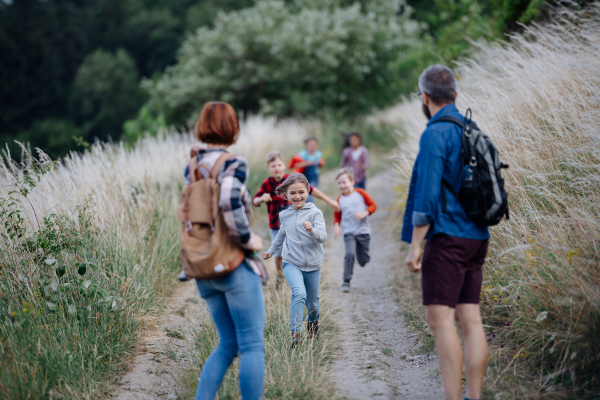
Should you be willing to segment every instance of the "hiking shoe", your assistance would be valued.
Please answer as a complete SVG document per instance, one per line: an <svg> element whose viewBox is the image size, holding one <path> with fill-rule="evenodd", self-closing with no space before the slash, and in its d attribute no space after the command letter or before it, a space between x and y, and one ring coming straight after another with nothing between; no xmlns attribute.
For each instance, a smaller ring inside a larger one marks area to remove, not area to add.
<svg viewBox="0 0 600 400"><path fill-rule="evenodd" d="M291 335L292 336L291 347L293 350L296 346L297 347L301 340L301 336L300 332L296 331L298 332L292 332Z"/></svg>
<svg viewBox="0 0 600 400"><path fill-rule="evenodd" d="M279 291L284 280L284 276L280 276L278 275L276 279L276 282L275 287L276 291Z"/></svg>
<svg viewBox="0 0 600 400"><path fill-rule="evenodd" d="M341 292L342 292L346 293L350 291L350 282L344 282L341 287Z"/></svg>
<svg viewBox="0 0 600 400"><path fill-rule="evenodd" d="M308 338L311 339L318 339L319 337L319 321L315 321L313 322L307 321Z"/></svg>
<svg viewBox="0 0 600 400"><path fill-rule="evenodd" d="M178 277L179 281L184 282L188 281L189 279L190 278L186 276L184 271L182 270Z"/></svg>

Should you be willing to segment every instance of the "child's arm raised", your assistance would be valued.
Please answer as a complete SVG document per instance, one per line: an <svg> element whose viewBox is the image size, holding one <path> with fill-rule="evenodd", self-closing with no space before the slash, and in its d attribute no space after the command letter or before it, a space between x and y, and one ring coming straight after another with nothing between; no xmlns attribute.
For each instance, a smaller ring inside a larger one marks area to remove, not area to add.
<svg viewBox="0 0 600 400"><path fill-rule="evenodd" d="M324 201L337 213L340 209L339 203L337 201L333 200L317 188L311 186L312 190L311 194L315 197L320 199Z"/></svg>
<svg viewBox="0 0 600 400"><path fill-rule="evenodd" d="M253 205L257 207L261 205L264 202L268 202L272 200L271 197L266 188L265 181L261 186L259 190L254 197L252 201Z"/></svg>
<svg viewBox="0 0 600 400"><path fill-rule="evenodd" d="M305 221L310 224L312 229L307 230L311 236L319 243L324 243L327 239L326 226L324 218L320 211L314 218L314 220L311 225L310 221Z"/></svg>

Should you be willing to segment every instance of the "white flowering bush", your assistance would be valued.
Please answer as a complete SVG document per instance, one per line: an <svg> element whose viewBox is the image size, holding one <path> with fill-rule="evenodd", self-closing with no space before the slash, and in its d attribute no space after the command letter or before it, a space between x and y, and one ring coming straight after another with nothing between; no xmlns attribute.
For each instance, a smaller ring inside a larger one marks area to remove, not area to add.
<svg viewBox="0 0 600 400"><path fill-rule="evenodd" d="M311 115L325 109L341 110L349 113L362 112L396 102L400 93L413 88L415 81L413 65L423 45L420 25L408 18L408 12L398 13L401 2L388 0L349 4L339 0L286 2L279 0L261 0L252 7L218 16L212 29L202 27L186 39L179 52L177 64L156 81L146 80L144 84L151 94L150 107L164 113L170 122L189 123L192 116L205 101L217 99L230 102L238 109L248 112L259 112L277 115Z"/></svg>

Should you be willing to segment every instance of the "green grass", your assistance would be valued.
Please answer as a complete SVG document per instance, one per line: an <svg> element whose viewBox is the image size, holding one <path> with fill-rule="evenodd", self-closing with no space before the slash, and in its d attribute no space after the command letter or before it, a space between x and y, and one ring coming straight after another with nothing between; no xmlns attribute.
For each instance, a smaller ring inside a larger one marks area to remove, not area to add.
<svg viewBox="0 0 600 400"><path fill-rule="evenodd" d="M165 198L156 202L156 208L143 211L136 210L147 223L140 227L140 235L124 243L115 232L120 226L108 225L100 229L94 224L93 203L89 202L79 210L79 217L76 221L63 216L50 217L46 220L42 230L32 237L18 236L24 228L19 222L16 205L6 201L0 203L0 216L9 226L2 238L0 257L0 372L0 398L12 399L82 398L104 392L107 376L115 375L124 369L123 356L135 345L142 315L156 311L160 306L160 298L170 290L168 279L179 266L175 245L177 238L177 228L168 199L174 192L164 188Z"/></svg>

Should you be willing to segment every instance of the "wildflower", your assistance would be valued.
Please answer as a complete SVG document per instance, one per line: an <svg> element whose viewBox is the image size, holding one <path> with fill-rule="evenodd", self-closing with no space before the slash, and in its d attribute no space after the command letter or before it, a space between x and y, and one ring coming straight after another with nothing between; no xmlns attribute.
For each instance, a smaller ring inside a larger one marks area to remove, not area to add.
<svg viewBox="0 0 600 400"><path fill-rule="evenodd" d="M505 326L509 326L510 324L510 322L509 321L505 321Z"/></svg>
<svg viewBox="0 0 600 400"><path fill-rule="evenodd" d="M15 317L17 313L15 312L17 311L12 311L11 316L14 317Z"/></svg>

